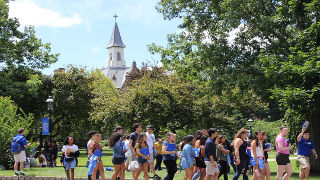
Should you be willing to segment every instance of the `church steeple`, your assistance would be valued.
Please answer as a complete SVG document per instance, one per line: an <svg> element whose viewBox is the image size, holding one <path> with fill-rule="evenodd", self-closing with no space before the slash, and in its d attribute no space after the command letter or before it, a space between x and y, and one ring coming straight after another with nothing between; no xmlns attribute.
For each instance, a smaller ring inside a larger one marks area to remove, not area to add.
<svg viewBox="0 0 320 180"><path fill-rule="evenodd" d="M124 48L127 47L123 44L122 40L116 20L117 16L118 15L114 15L115 19L115 23L110 41L108 46L107 47L109 54L109 56L108 67L112 66L117 67L126 67L126 63L124 57Z"/></svg>
<svg viewBox="0 0 320 180"><path fill-rule="evenodd" d="M114 47L121 47L125 48L126 46L123 44L121 36L119 30L116 20L117 17L119 17L115 14L113 17L115 18L115 24L112 34L109 45L107 48Z"/></svg>

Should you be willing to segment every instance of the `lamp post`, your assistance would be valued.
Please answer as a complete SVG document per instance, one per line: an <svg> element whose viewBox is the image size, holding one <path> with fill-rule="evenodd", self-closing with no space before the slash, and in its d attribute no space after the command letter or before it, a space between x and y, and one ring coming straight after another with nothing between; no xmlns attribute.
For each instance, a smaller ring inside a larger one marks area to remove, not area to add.
<svg viewBox="0 0 320 180"><path fill-rule="evenodd" d="M253 122L253 119L249 118L248 121L250 134L249 135L251 134L251 130Z"/></svg>
<svg viewBox="0 0 320 180"><path fill-rule="evenodd" d="M50 145L48 146L51 146L52 138L51 134L52 136L51 128L52 130L51 125L51 120L53 107L54 101L50 95L47 100L45 102L47 103L47 107L49 114L49 139ZM48 164L49 168L51 164L52 166L52 160L50 156L49 161L50 164ZM51 153L49 153L50 155L51 157Z"/></svg>

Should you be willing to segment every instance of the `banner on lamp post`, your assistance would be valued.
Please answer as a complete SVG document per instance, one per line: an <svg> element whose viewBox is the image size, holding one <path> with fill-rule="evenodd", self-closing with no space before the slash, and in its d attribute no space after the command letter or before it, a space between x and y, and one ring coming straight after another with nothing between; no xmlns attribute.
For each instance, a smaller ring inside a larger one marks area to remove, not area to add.
<svg viewBox="0 0 320 180"><path fill-rule="evenodd" d="M50 131L49 133L49 118L42 118L42 135L49 135Z"/></svg>

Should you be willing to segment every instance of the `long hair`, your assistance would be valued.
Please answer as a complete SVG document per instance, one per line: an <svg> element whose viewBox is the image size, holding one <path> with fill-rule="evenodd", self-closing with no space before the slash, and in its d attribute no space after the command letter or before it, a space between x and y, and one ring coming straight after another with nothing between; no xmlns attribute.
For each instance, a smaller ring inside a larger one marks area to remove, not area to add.
<svg viewBox="0 0 320 180"><path fill-rule="evenodd" d="M144 133L140 133L138 137L137 144L136 142L135 148L137 148L141 149L142 147L142 143L145 143L145 147L148 147L148 144L145 142L143 142L143 138L147 135Z"/></svg>
<svg viewBox="0 0 320 180"><path fill-rule="evenodd" d="M165 137L165 141L169 142L171 135L175 134L171 132L168 132Z"/></svg>
<svg viewBox="0 0 320 180"><path fill-rule="evenodd" d="M114 147L117 141L118 142L122 136L120 133L115 132L113 133L112 134L109 139L109 145L110 147Z"/></svg>
<svg viewBox="0 0 320 180"><path fill-rule="evenodd" d="M181 146L181 151L186 144L191 144L194 138L194 136L192 135L188 135L183 138L183 142Z"/></svg>
<svg viewBox="0 0 320 180"><path fill-rule="evenodd" d="M241 128L237 133L234 138L233 143L234 143L237 138L241 138L242 135L248 132L247 131L245 128Z"/></svg>
<svg viewBox="0 0 320 180"><path fill-rule="evenodd" d="M223 138L225 138L225 136L223 135L218 135L217 139L216 137L216 143L215 141L216 145L217 147L219 143L220 145L221 143ZM223 145L226 145L226 143L225 141Z"/></svg>
<svg viewBox="0 0 320 180"><path fill-rule="evenodd" d="M76 140L75 139L72 135L68 135L65 139L64 141L64 145L68 145L69 143L69 138L72 137L74 141L73 144L76 144Z"/></svg>
<svg viewBox="0 0 320 180"><path fill-rule="evenodd" d="M198 130L195 135L196 140L200 140L201 138L201 136L202 138L204 134L203 130Z"/></svg>
<svg viewBox="0 0 320 180"><path fill-rule="evenodd" d="M256 144L256 146L259 146L259 141L258 137L257 137L259 133L263 133L260 131L255 131L254 136L254 138L253 138Z"/></svg>
<svg viewBox="0 0 320 180"><path fill-rule="evenodd" d="M206 142L206 141L208 138L208 136L204 136L200 138L200 145L205 146Z"/></svg>

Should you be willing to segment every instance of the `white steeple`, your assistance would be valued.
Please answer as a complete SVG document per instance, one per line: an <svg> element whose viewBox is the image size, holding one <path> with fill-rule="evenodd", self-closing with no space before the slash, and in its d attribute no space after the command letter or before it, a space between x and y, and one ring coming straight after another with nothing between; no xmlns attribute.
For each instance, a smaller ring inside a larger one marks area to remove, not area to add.
<svg viewBox="0 0 320 180"><path fill-rule="evenodd" d="M114 15L115 19L115 23L110 42L107 48L108 50L109 58L107 67L126 67L126 62L124 58L124 48L126 47L123 43L121 37L118 26L116 21L117 15Z"/></svg>

